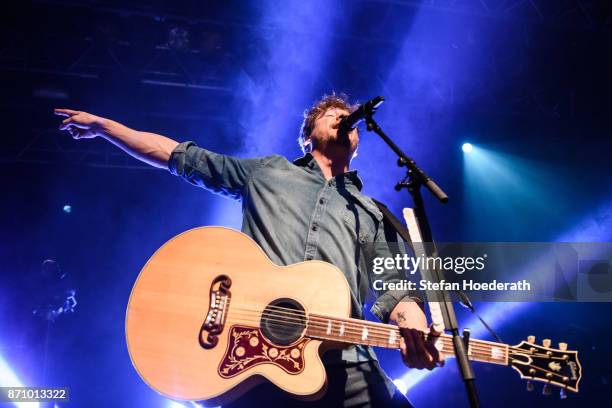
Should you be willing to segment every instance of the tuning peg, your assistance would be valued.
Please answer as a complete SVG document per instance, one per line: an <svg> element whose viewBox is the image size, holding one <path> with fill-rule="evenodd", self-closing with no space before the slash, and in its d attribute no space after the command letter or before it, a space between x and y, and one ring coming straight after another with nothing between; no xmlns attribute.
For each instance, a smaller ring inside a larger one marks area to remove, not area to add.
<svg viewBox="0 0 612 408"><path fill-rule="evenodd" d="M551 340L549 339L543 339L542 343L544 347L549 348L551 344Z"/></svg>
<svg viewBox="0 0 612 408"><path fill-rule="evenodd" d="M566 395L565 389L561 388L563 389L560 389L560 399L563 400L567 398L567 393Z"/></svg>
<svg viewBox="0 0 612 408"><path fill-rule="evenodd" d="M566 351L568 346L567 343L561 342L557 344L559 345L558 346L561 351Z"/></svg>
<svg viewBox="0 0 612 408"><path fill-rule="evenodd" d="M532 391L534 390L534 386L532 382L531 381L527 381L526 386L527 391L531 392Z"/></svg>
<svg viewBox="0 0 612 408"><path fill-rule="evenodd" d="M549 384L544 384L542 392L543 395L547 396L551 395L551 391L550 386Z"/></svg>
<svg viewBox="0 0 612 408"><path fill-rule="evenodd" d="M529 335L527 338L527 342L530 343L535 343L535 339L536 339L534 335Z"/></svg>

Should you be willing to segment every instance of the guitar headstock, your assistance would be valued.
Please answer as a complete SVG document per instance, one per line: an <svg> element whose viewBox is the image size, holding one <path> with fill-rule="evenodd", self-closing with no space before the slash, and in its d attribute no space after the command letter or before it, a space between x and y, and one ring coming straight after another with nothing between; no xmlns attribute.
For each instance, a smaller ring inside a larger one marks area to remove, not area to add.
<svg viewBox="0 0 612 408"><path fill-rule="evenodd" d="M517 345L509 348L509 364L520 373L521 378L528 380L528 390L532 391L533 387L530 381L537 381L545 383L543 391L545 395L550 395L550 385L556 386L561 388L561 398L565 398L565 390L574 392L578 392L578 386L581 376L581 366L578 359L578 352L567 350L567 343L559 343L557 348L552 348L550 339L544 339L541 345L535 344L535 336L529 336L527 341L523 341Z"/></svg>

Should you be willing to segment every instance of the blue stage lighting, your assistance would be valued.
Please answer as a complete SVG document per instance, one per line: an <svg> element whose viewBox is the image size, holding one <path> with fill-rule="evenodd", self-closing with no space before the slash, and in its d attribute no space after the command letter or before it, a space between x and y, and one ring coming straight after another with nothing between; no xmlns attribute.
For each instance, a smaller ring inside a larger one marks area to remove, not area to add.
<svg viewBox="0 0 612 408"><path fill-rule="evenodd" d="M394 380L393 381L394 385L397 387L398 391L405 395L408 389L407 384L401 379L396 379Z"/></svg>
<svg viewBox="0 0 612 408"><path fill-rule="evenodd" d="M473 145L470 143L465 143L462 145L462 149L464 153L471 153L473 150Z"/></svg>
<svg viewBox="0 0 612 408"><path fill-rule="evenodd" d="M68 214L72 212L72 208L70 204L69 206L68 204L63 206L63 211L67 214Z"/></svg>
<svg viewBox="0 0 612 408"><path fill-rule="evenodd" d="M167 408L204 408L204 406L197 402L193 401L187 401L181 402L177 401L169 400ZM210 406L213 408L222 408L219 406Z"/></svg>
<svg viewBox="0 0 612 408"><path fill-rule="evenodd" d="M6 361L0 355L0 386L5 387L19 387L26 386L19 379L16 374L10 367ZM28 407L37 408L41 405L37 402L31 402L27 403L23 402L15 403L16 407Z"/></svg>

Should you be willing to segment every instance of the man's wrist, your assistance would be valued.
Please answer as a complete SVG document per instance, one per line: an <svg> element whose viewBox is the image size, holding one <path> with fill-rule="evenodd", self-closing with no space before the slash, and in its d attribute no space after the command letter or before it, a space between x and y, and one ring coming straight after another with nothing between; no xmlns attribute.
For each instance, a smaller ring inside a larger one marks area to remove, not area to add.
<svg viewBox="0 0 612 408"><path fill-rule="evenodd" d="M419 303L409 298L405 298L397 304L390 314L390 320L396 323L400 327L413 328L425 331L428 329L425 315Z"/></svg>
<svg viewBox="0 0 612 408"><path fill-rule="evenodd" d="M112 137L114 130L117 127L118 123L106 118L101 117L97 117L96 122L96 135L103 137Z"/></svg>

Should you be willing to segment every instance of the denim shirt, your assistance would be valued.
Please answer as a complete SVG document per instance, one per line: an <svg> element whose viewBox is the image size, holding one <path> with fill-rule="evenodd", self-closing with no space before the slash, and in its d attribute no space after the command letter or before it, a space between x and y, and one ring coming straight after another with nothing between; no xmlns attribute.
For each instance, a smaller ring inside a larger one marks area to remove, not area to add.
<svg viewBox="0 0 612 408"><path fill-rule="evenodd" d="M352 317L363 318L362 308L368 294L372 289L370 276L361 244L385 241L382 213L371 199L360 192L362 183L355 170L344 173L327 180L312 155L308 154L292 163L282 156L274 155L258 158L243 159L217 154L197 146L192 142L185 142L178 145L172 153L168 165L170 172L195 185L242 202L243 218L242 231L254 239L273 262L279 265L287 265L308 260L322 260L337 266L344 274L350 287ZM388 291L377 293L371 312L384 322L388 321L390 313L400 300L411 293L403 291ZM370 347L358 346L345 349L338 358L352 362L376 359ZM389 282L403 279L396 271L387 271L375 278ZM382 247L388 249L371 256L392 256L386 245L369 245L380 252Z"/></svg>

